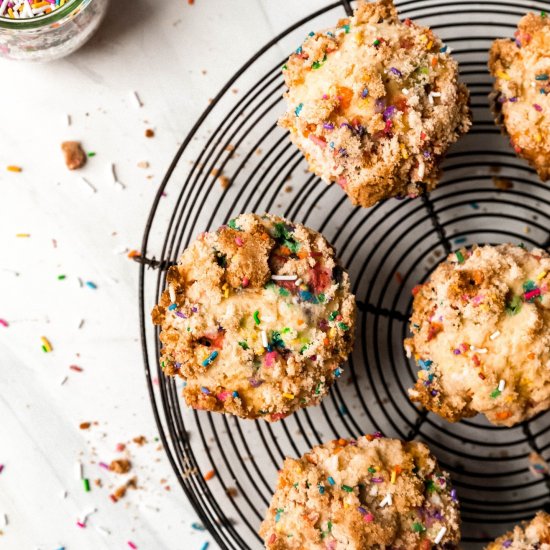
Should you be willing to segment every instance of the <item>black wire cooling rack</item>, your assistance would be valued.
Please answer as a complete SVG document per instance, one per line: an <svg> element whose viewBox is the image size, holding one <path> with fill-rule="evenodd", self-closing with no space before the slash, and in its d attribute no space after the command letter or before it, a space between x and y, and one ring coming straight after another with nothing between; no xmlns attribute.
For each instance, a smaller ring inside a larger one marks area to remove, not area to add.
<svg viewBox="0 0 550 550"><path fill-rule="evenodd" d="M445 176L436 191L419 199L387 200L367 210L352 206L337 185L328 186L306 171L306 163L275 122L283 110L281 64L311 30L331 26L352 9L347 1L334 2L298 22L266 44L227 83L193 127L171 165L151 209L143 240L139 290L141 333L146 374L153 409L165 450L181 485L201 519L219 545L225 549L257 549L262 547L257 531L272 494L277 473L285 455L299 456L313 446L337 437L354 437L379 430L389 437L424 440L451 474L462 506L464 543L472 549L549 504L549 476L534 476L529 470L528 455L533 450L550 459L550 415L543 415L515 428L496 428L479 416L453 425L416 408L407 397L407 389L414 384L416 367L404 356L402 342L408 332L407 321L411 305L411 292L451 250L476 243L524 242L527 246L550 247L550 186L541 184L532 170L516 156L493 122L487 102L492 83L486 67L489 46L496 37L511 36L519 18L528 11L549 10L550 2L421 0L397 2L400 14L433 28L452 49L460 64L462 77L470 88L475 127L451 151L445 163ZM303 410L275 425L185 409L179 381L164 378L160 369L158 332L152 326L149 313L164 288L166 270L199 232L212 230L241 212L273 212L320 230L334 244L351 276L360 309L356 347L342 378L320 406ZM229 179L230 186L223 190L216 176L219 172ZM208 482L202 476L213 469L217 475Z"/></svg>

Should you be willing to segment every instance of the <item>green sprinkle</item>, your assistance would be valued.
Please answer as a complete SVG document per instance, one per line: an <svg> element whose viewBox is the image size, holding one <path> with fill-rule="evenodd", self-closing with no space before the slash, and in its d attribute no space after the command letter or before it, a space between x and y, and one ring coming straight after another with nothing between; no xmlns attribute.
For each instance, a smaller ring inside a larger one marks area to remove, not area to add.
<svg viewBox="0 0 550 550"><path fill-rule="evenodd" d="M381 40L377 39L373 42L373 46L378 47L376 46L380 45L380 41Z"/></svg>
<svg viewBox="0 0 550 550"><path fill-rule="evenodd" d="M286 64L285 63L282 67L282 70L287 70L288 68Z"/></svg>
<svg viewBox="0 0 550 550"><path fill-rule="evenodd" d="M348 24L346 24L341 27L342 28L345 30L345 34L348 34L350 31L350 25Z"/></svg>
<svg viewBox="0 0 550 550"><path fill-rule="evenodd" d="M371 466L371 467L368 468L368 472L372 474L376 473L376 469L375 468Z"/></svg>
<svg viewBox="0 0 550 550"><path fill-rule="evenodd" d="M535 80L540 81L547 81L549 78L550 77L546 74L535 75Z"/></svg>
<svg viewBox="0 0 550 550"><path fill-rule="evenodd" d="M344 491L349 493L353 492L353 488L349 486L345 485L342 485L342 490L344 490Z"/></svg>
<svg viewBox="0 0 550 550"><path fill-rule="evenodd" d="M279 287L279 294L282 296L287 296L291 293L288 290L283 287Z"/></svg>
<svg viewBox="0 0 550 550"><path fill-rule="evenodd" d="M424 526L420 523L419 522L415 522L414 524L413 522L412 528L413 532L420 533L426 530Z"/></svg>
<svg viewBox="0 0 550 550"><path fill-rule="evenodd" d="M349 326L346 324L342 322L339 322L338 325L339 328L345 331L349 330Z"/></svg>
<svg viewBox="0 0 550 550"><path fill-rule="evenodd" d="M236 219L230 219L228 223L228 226L233 229L236 230L240 230L236 223Z"/></svg>
<svg viewBox="0 0 550 550"><path fill-rule="evenodd" d="M546 18L547 16L547 15L545 11L541 11L540 15L542 19L543 18Z"/></svg>
<svg viewBox="0 0 550 550"><path fill-rule="evenodd" d="M329 314L329 319L330 321L334 321L335 319L339 314L339 312L338 311L334 311Z"/></svg>
<svg viewBox="0 0 550 550"><path fill-rule="evenodd" d="M291 330L289 327L285 327L281 332L284 334L286 334L292 331Z"/></svg>
<svg viewBox="0 0 550 550"><path fill-rule="evenodd" d="M324 303L326 299L325 295L326 294L322 293L317 296L318 300L320 303Z"/></svg>
<svg viewBox="0 0 550 550"><path fill-rule="evenodd" d="M500 396L501 394L501 392L498 388L496 389L490 393L490 397L492 398L496 398Z"/></svg>
<svg viewBox="0 0 550 550"><path fill-rule="evenodd" d="M85 478L83 480L83 484L85 492L90 492L90 484L89 479Z"/></svg>
<svg viewBox="0 0 550 550"><path fill-rule="evenodd" d="M261 322L259 316L259 312L260 311L256 310L253 315L254 320L256 325L259 325Z"/></svg>
<svg viewBox="0 0 550 550"><path fill-rule="evenodd" d="M90 158L94 157L97 154L94 152L89 152L88 151L87 156Z"/></svg>
<svg viewBox="0 0 550 550"><path fill-rule="evenodd" d="M456 251L455 254L459 264L463 264L465 260L465 259L461 251Z"/></svg>
<svg viewBox="0 0 550 550"><path fill-rule="evenodd" d="M319 395L321 386L322 386L322 382L319 382L316 387L315 392L316 395Z"/></svg>
<svg viewBox="0 0 550 550"><path fill-rule="evenodd" d="M327 58L326 54L325 54L322 60L313 62L312 67L313 70L319 69L325 62Z"/></svg>
<svg viewBox="0 0 550 550"><path fill-rule="evenodd" d="M508 314L513 316L518 314L520 312L522 305L522 301L520 296L515 295L508 302L506 305L506 310Z"/></svg>
<svg viewBox="0 0 550 550"><path fill-rule="evenodd" d="M67 277L64 275L58 275L57 279L59 280L63 280Z"/></svg>

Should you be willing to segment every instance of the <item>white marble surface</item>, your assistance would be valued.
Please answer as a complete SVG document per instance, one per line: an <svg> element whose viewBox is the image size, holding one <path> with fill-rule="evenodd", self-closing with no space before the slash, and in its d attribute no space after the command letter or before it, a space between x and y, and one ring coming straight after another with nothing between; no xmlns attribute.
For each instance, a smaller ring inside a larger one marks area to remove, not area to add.
<svg viewBox="0 0 550 550"><path fill-rule="evenodd" d="M10 326L0 326L0 464L5 465L0 475L0 548L9 550L56 549L76 550L129 548L127 540L142 549L201 549L209 536L190 527L196 519L158 445L144 377L138 332L137 267L122 251L139 248L145 220L158 185L179 144L209 100L245 60L278 31L327 2L316 0L198 0L190 7L185 0L115 0L99 33L81 50L66 60L44 65L0 61L0 75L4 91L0 145L0 315ZM97 462L125 455L114 450L118 442L125 442L144 434L150 443L142 447L127 445L140 488L115 504L109 500L110 488L123 479L99 467ZM60 152L61 141L74 138L96 154L79 173L67 171ZM103 486L86 493L74 470L81 459L86 477L103 480ZM77 517L91 508L98 508L83 530L76 526ZM112 183L111 163L115 163L124 190ZM45 335L53 345L52 353L42 353L40 338ZM138 91L144 107L136 108L130 92ZM93 194L79 177L83 174L98 190ZM97 284L96 290L79 285L79 278ZM7 172L6 165L21 165L22 173ZM156 130L153 140L143 137L146 127ZM80 422L98 422L88 430L79 429ZM136 167L139 161L149 161L150 169ZM85 369L80 373L68 369L71 364ZM98 525L111 531L110 535L99 533ZM71 114L72 126L67 126L66 115ZM15 237L28 232L29 238Z"/></svg>

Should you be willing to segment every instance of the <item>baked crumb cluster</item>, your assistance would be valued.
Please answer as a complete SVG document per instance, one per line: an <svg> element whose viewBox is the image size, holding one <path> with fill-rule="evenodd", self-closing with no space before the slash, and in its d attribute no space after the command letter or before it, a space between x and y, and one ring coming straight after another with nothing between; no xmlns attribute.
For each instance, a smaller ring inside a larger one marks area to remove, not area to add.
<svg viewBox="0 0 550 550"><path fill-rule="evenodd" d="M500 537L486 547L486 550L500 550L504 549L513 550L550 550L550 515L544 512L539 512L531 522L526 522L521 525L516 526L513 530Z"/></svg>
<svg viewBox="0 0 550 550"><path fill-rule="evenodd" d="M294 224L276 216L244 214L211 233L204 233L185 250L177 265L170 269L167 276L167 287L152 314L154 323L161 326L161 364L166 375L181 376L186 382L183 392L187 404L198 409L227 412L246 418L264 418L270 421L279 420L301 407L319 403L342 372L340 365L346 359L352 348L355 319L355 300L351 293L348 274L336 263L334 251L322 235L299 224Z"/></svg>
<svg viewBox="0 0 550 550"><path fill-rule="evenodd" d="M491 47L489 66L492 74L495 78L493 99L497 125L502 125L518 155L528 160L543 181L550 177L550 100L549 96L550 90L550 21L544 12L540 14L529 13L520 20L514 39L497 39Z"/></svg>
<svg viewBox="0 0 550 550"><path fill-rule="evenodd" d="M438 164L450 145L471 126L466 86L458 82L458 67L438 37L428 28L417 25L411 21L400 22L391 0L381 0L375 3L361 2L353 17L341 20L336 28L323 32L311 33L282 68L288 91L285 95L289 107L278 123L290 131L290 138L304 154L311 170L327 182L337 182L349 196L354 204L369 207L384 198L395 196L416 196L425 189L434 189L439 175Z"/></svg>
<svg viewBox="0 0 550 550"><path fill-rule="evenodd" d="M268 550L300 550L385 549L389 548L418 549L456 548L460 538L458 503L447 473L442 471L426 446L418 442L405 443L397 440L383 438L380 434L362 436L356 440L336 440L314 448L299 459L286 459L279 476L277 488L260 531Z"/></svg>
<svg viewBox="0 0 550 550"><path fill-rule="evenodd" d="M448 260L438 266L426 284L416 287L411 320L412 337L404 341L407 354L414 357L420 368L416 385L410 392L410 397L451 422L480 413L485 414L493 424L510 426L527 419L550 407L550 255L540 249L529 250L509 243L504 245L476 247L470 250L463 249L449 256Z"/></svg>

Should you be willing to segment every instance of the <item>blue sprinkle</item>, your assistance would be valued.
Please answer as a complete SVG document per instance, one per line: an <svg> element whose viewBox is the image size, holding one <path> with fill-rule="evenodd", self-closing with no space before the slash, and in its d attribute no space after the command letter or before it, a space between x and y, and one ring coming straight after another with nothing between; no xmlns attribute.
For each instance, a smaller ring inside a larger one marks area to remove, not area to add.
<svg viewBox="0 0 550 550"><path fill-rule="evenodd" d="M299 46L295 51L296 54L300 54L302 51L302 46Z"/></svg>
<svg viewBox="0 0 550 550"><path fill-rule="evenodd" d="M205 527L201 524L197 522L195 522L191 524L191 527L196 530L201 531L205 531Z"/></svg>
<svg viewBox="0 0 550 550"><path fill-rule="evenodd" d="M303 107L303 103L301 103L295 108L295 112L294 110L296 116L300 116L299 115Z"/></svg>
<svg viewBox="0 0 550 550"><path fill-rule="evenodd" d="M329 146L332 150L333 149L335 145L334 142L331 141L329 144Z"/></svg>
<svg viewBox="0 0 550 550"><path fill-rule="evenodd" d="M172 304L168 307L168 310L172 311L172 310L176 309L177 305L177 304L174 303Z"/></svg>
<svg viewBox="0 0 550 550"><path fill-rule="evenodd" d="M418 364L419 362L419 364L423 370L429 370L431 365L433 364L433 361L429 360L423 361L425 360L419 359Z"/></svg>
<svg viewBox="0 0 550 550"><path fill-rule="evenodd" d="M331 486L335 485L335 482L333 478L332 477L328 477L328 481Z"/></svg>
<svg viewBox="0 0 550 550"><path fill-rule="evenodd" d="M333 373L335 377L340 377L343 371L341 370L343 369L338 368L334 370Z"/></svg>
<svg viewBox="0 0 550 550"><path fill-rule="evenodd" d="M202 362L202 366L205 367L206 367L212 363L217 357L219 353L217 352L219 351L214 351Z"/></svg>
<svg viewBox="0 0 550 550"><path fill-rule="evenodd" d="M319 493L322 494L324 494L325 490L324 486L319 485L318 490L319 488Z"/></svg>
<svg viewBox="0 0 550 550"><path fill-rule="evenodd" d="M460 238L456 238L454 241L455 244L461 244L466 242L467 240L467 238L466 237L462 237Z"/></svg>
<svg viewBox="0 0 550 550"><path fill-rule="evenodd" d="M316 34L312 31L307 35L310 37L314 36Z"/></svg>
<svg viewBox="0 0 550 550"><path fill-rule="evenodd" d="M445 45L440 49L440 53L445 53L447 51L448 47L449 46Z"/></svg>
<svg viewBox="0 0 550 550"><path fill-rule="evenodd" d="M90 281L88 281L84 284L87 284L85 285L92 289L97 289L97 285L94 283Z"/></svg>
<svg viewBox="0 0 550 550"><path fill-rule="evenodd" d="M366 98L368 96L369 92L367 88L366 88L362 91L361 96L362 98Z"/></svg>
<svg viewBox="0 0 550 550"><path fill-rule="evenodd" d="M402 77L402 73L397 69L395 67L391 67L389 70L391 73L401 78Z"/></svg>
<svg viewBox="0 0 550 550"><path fill-rule="evenodd" d="M239 398L239 394L238 391L233 391L232 396L235 398Z"/></svg>
<svg viewBox="0 0 550 550"><path fill-rule="evenodd" d="M342 404L339 408L341 415L346 415L348 412L348 410L346 406Z"/></svg>
<svg viewBox="0 0 550 550"><path fill-rule="evenodd" d="M201 548L201 550L207 550L207 549L209 546L209 542L205 542Z"/></svg>
<svg viewBox="0 0 550 550"><path fill-rule="evenodd" d="M209 389L205 387L201 387L202 394L203 393L208 395L210 394L210 390Z"/></svg>
<svg viewBox="0 0 550 550"><path fill-rule="evenodd" d="M470 206L474 209L476 210L479 209L479 205L475 202L471 202L473 203L470 203Z"/></svg>
<svg viewBox="0 0 550 550"><path fill-rule="evenodd" d="M300 298L303 300L307 302L314 303L314 304L318 303L318 300L311 292L307 291L300 291Z"/></svg>

